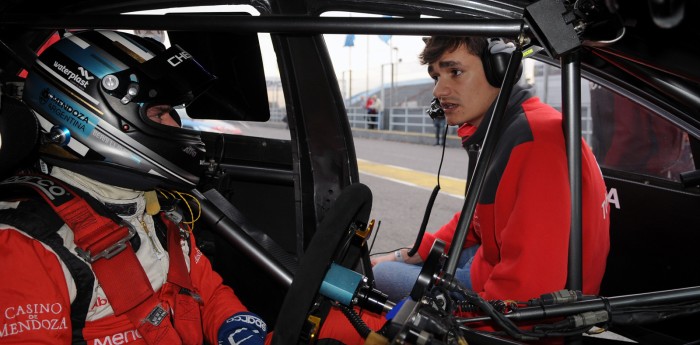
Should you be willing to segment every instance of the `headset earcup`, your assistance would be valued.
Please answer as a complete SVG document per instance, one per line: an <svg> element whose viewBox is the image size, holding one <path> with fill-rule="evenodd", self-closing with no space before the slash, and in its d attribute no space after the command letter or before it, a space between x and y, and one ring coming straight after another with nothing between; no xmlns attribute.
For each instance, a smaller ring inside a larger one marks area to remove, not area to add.
<svg viewBox="0 0 700 345"><path fill-rule="evenodd" d="M515 46L511 43L506 43L502 40L498 38L489 38L488 41L489 44L482 57L482 61L487 81L494 87L500 88L505 77L506 72L511 55L515 48ZM522 64L518 71L515 82L520 78L522 71Z"/></svg>
<svg viewBox="0 0 700 345"><path fill-rule="evenodd" d="M484 70L485 76L490 85L499 88L501 87L501 80L503 79L497 77L497 72L494 71L493 62L493 54L490 52L491 44L490 42L489 45L484 51L482 57L482 62Z"/></svg>

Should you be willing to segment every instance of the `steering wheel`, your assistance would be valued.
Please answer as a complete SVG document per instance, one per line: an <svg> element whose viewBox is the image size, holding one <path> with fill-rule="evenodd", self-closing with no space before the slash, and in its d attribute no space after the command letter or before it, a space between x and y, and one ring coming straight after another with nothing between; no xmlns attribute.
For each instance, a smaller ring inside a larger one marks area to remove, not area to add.
<svg viewBox="0 0 700 345"><path fill-rule="evenodd" d="M353 235L352 223L367 224L372 204L372 195L369 187L360 183L355 183L344 188L324 217L320 224L300 262L291 285L286 294L278 316L272 341L272 345L286 345L298 343L302 329L335 253L339 252L339 248L349 236Z"/></svg>

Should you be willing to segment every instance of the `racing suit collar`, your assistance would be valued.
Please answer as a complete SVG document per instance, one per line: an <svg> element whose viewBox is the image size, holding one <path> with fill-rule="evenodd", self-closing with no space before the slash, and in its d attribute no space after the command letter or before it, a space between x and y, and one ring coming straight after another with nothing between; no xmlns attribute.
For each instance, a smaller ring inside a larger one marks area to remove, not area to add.
<svg viewBox="0 0 700 345"><path fill-rule="evenodd" d="M51 170L50 175L59 179L72 186L88 193L93 197L107 206L112 211L118 215L128 220L130 218L144 213L146 204L143 191L139 191L105 184L69 170L55 166Z"/></svg>

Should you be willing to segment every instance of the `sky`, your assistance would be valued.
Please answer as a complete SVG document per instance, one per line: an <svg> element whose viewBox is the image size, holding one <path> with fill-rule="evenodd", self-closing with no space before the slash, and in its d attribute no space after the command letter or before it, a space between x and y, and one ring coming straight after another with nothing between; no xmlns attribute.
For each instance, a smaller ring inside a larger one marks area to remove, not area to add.
<svg viewBox="0 0 700 345"><path fill-rule="evenodd" d="M419 63L418 56L424 46L421 36L410 36L392 35L385 41L378 35L355 35L353 47L345 47L347 35L324 35L341 88L344 95L351 90L354 95L369 89L377 88L381 85L383 68L384 83L389 84L391 80L391 64L394 64L394 83L417 80L430 81L427 72L427 67ZM333 12L325 15L343 17L378 17L377 15ZM352 85L350 81L348 70L352 70Z"/></svg>
<svg viewBox="0 0 700 345"><path fill-rule="evenodd" d="M351 90L353 94L369 89L378 88L381 84L383 74L383 82L388 85L391 81L391 66L393 61L394 69L394 83L419 79L429 81L427 67L419 64L418 56L424 44L419 36L392 36L387 44L376 35L355 35L354 47L344 47L346 35L324 35L343 94ZM350 84L350 74L348 70L352 70L352 84Z"/></svg>

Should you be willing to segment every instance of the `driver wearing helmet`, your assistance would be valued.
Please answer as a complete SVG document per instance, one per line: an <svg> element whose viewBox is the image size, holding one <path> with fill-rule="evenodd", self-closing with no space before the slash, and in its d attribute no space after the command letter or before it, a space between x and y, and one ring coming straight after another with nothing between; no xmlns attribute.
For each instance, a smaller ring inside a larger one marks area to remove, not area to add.
<svg viewBox="0 0 700 345"><path fill-rule="evenodd" d="M43 51L27 75L22 100L33 109L44 133L38 165L0 183L0 241L4 260L0 260L0 270L6 278L0 286L0 342L14 344L200 344L251 345L269 343L272 337L262 319L248 311L230 288L222 284L222 280L196 245L191 229L197 208L181 191L194 189L202 172L200 162L206 153L197 131L182 129L175 107L187 105L216 79L177 45L167 49L153 40L121 32L103 30L70 33ZM364 340L340 311L332 309L318 338L350 344L364 344ZM386 321L382 316L366 312L362 320L376 330Z"/></svg>
<svg viewBox="0 0 700 345"><path fill-rule="evenodd" d="M27 75L22 99L34 110L45 135L41 147L41 157L35 169L27 169L0 184L0 241L2 248L0 296L0 342L14 344L217 344L263 344L268 329L263 321L244 306L230 288L222 284L222 280L196 245L190 229L197 210L192 197L186 210L193 206L194 211L182 212L180 203L189 201L185 194L173 191L191 190L197 184L204 147L197 132L181 129L174 107L188 104L214 80L187 52L176 46L166 49L155 41L122 32L99 30L68 34L43 52Z"/></svg>

